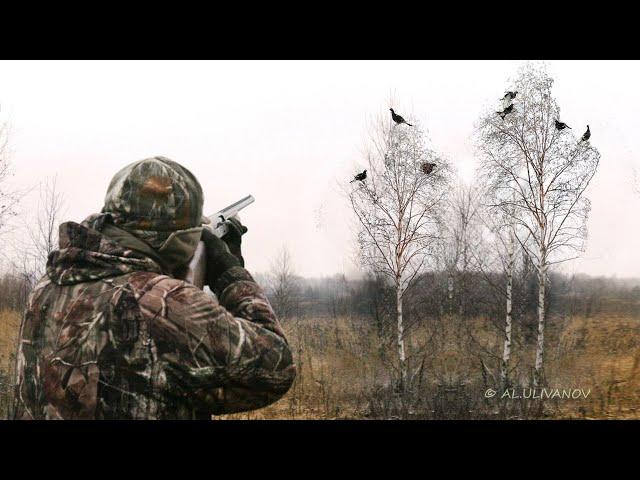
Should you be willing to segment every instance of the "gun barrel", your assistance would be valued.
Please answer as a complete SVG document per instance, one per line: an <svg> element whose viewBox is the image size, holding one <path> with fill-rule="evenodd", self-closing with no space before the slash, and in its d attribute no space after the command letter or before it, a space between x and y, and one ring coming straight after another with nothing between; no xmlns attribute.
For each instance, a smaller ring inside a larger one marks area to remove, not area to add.
<svg viewBox="0 0 640 480"><path fill-rule="evenodd" d="M248 195L240 200L228 206L216 213L208 217L214 225L227 220L249 205L255 201L254 197L252 195Z"/></svg>

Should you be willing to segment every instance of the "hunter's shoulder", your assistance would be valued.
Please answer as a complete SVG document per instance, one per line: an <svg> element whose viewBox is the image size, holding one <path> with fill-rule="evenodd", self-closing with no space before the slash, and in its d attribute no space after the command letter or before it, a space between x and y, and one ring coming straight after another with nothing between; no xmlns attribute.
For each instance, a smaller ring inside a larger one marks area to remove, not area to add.
<svg viewBox="0 0 640 480"><path fill-rule="evenodd" d="M155 311L165 310L170 302L175 313L176 308L197 310L201 308L208 308L221 303L229 307L233 307L240 303L261 301L267 303L268 301L262 289L254 280L248 271L241 267L233 267L225 272L218 280L215 291L220 293L219 297L213 297L190 283L183 280L152 272L139 272L129 275L128 282L138 302L143 306Z"/></svg>
<svg viewBox="0 0 640 480"><path fill-rule="evenodd" d="M136 297L140 298L145 294L153 290L155 291L170 292L178 288L185 288L191 286L190 284L182 280L166 275L155 272L140 271L131 274L127 276L127 282L132 289Z"/></svg>
<svg viewBox="0 0 640 480"><path fill-rule="evenodd" d="M152 272L138 272L131 275L128 280L137 301L145 310L150 309L155 313L166 310L169 303L171 303L173 311L177 308L177 304L181 304L181 309L196 305L203 302L211 302L212 298L203 291L190 283L180 279Z"/></svg>

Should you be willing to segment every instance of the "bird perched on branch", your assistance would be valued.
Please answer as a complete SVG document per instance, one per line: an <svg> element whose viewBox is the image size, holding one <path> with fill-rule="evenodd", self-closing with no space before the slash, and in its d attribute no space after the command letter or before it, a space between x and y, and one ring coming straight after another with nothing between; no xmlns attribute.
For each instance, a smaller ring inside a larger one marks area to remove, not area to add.
<svg viewBox="0 0 640 480"><path fill-rule="evenodd" d="M421 171L425 174L430 174L436 166L436 164L435 163L423 162L421 166Z"/></svg>
<svg viewBox="0 0 640 480"><path fill-rule="evenodd" d="M399 115L394 112L393 108L390 108L391 113L393 121L397 124L401 124L403 123L409 126L413 126L413 125L408 123L403 117Z"/></svg>
<svg viewBox="0 0 640 480"><path fill-rule="evenodd" d="M511 104L502 111L496 112L496 114L500 115L503 120L508 114L512 113L514 106L515 105Z"/></svg>
<svg viewBox="0 0 640 480"><path fill-rule="evenodd" d="M516 91L507 91L507 93L502 98L503 106L511 104L514 99L515 99L518 92Z"/></svg>
<svg viewBox="0 0 640 480"><path fill-rule="evenodd" d="M516 91L506 91L508 92L504 95L503 100L508 101L510 101L516 98L518 92Z"/></svg>
<svg viewBox="0 0 640 480"><path fill-rule="evenodd" d="M587 125L587 129L586 131L581 138L581 141L586 141L590 139L591 135L590 129L589 125Z"/></svg>
<svg viewBox="0 0 640 480"><path fill-rule="evenodd" d="M572 129L567 124L556 119L555 122L555 128L558 130L562 130L566 128Z"/></svg>
<svg viewBox="0 0 640 480"><path fill-rule="evenodd" d="M356 175L355 175L354 179L349 183L353 183L355 181L359 181L364 182L367 176L367 170L364 170L364 171Z"/></svg>

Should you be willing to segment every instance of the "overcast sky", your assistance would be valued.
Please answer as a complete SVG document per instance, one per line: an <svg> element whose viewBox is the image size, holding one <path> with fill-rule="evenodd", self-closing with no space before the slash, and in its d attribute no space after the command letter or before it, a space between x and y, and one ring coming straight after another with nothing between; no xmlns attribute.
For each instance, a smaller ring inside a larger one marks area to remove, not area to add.
<svg viewBox="0 0 640 480"><path fill-rule="evenodd" d="M308 277L358 271L353 252L354 225L339 185L365 166L362 156L368 124L375 115L388 112L390 94L397 100L394 107L402 115L418 117L427 129L433 147L451 160L464 180L472 181L475 164L470 134L481 110L502 96L522 61L345 61L85 62L0 62L0 121L10 121L14 188L29 189L55 174L67 201L66 219L78 221L102 207L105 191L113 173L130 162L156 155L164 155L188 167L199 179L205 191L205 212L211 213L249 193L257 199L241 216L249 231L242 244L248 269L259 273L268 269L279 246L289 246L297 272ZM579 136L589 123L592 133L591 143L602 153L600 168L587 193L592 202L588 246L583 258L565 265L566 271L623 277L640 275L640 196L632 189L633 170L640 167L637 155L640 150L640 62L551 61L547 65L555 79L554 92L565 120ZM36 209L37 193L35 189L20 206L25 217Z"/></svg>

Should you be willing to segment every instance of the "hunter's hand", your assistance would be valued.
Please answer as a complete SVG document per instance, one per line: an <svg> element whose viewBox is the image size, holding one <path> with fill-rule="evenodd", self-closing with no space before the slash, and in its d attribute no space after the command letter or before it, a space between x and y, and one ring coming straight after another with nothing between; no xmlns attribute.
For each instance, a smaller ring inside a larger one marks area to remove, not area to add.
<svg viewBox="0 0 640 480"><path fill-rule="evenodd" d="M209 229L205 228L202 233L202 240L205 245L207 260L207 284L212 289L218 279L225 271L234 266L243 266L238 258L229 251L229 248L225 242L213 234Z"/></svg>
<svg viewBox="0 0 640 480"><path fill-rule="evenodd" d="M242 266L244 266L244 260L241 251L242 235L248 231L247 227L241 224L241 222L235 216L229 219L224 223L228 226L229 232L222 238L229 248L230 252L238 258Z"/></svg>

